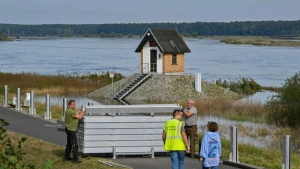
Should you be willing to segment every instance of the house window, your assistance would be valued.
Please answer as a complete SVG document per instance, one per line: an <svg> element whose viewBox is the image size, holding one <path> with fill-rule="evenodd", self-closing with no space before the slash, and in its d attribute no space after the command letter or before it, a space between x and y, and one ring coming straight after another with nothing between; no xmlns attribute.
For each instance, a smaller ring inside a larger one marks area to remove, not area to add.
<svg viewBox="0 0 300 169"><path fill-rule="evenodd" d="M156 41L150 41L150 47L156 47L157 45Z"/></svg>
<svg viewBox="0 0 300 169"><path fill-rule="evenodd" d="M172 65L176 65L177 63L177 54L172 54Z"/></svg>

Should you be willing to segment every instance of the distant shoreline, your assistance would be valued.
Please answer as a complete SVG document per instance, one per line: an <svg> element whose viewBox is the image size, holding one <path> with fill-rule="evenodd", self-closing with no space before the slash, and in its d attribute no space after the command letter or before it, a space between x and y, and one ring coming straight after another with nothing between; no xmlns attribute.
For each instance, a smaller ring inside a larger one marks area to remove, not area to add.
<svg viewBox="0 0 300 169"><path fill-rule="evenodd" d="M276 46L295 47L300 46L300 37L273 37L253 36L198 36L196 37L182 37L185 39L214 39L227 44L246 45L271 46ZM13 40L17 41L26 40L50 40L64 38L139 38L143 38L139 35L129 36L117 37L86 37L82 36L64 37L34 37L36 36L28 37L26 36L17 38L11 37L3 41L9 41Z"/></svg>
<svg viewBox="0 0 300 169"><path fill-rule="evenodd" d="M250 37L249 36L243 37L236 37L230 36L228 37L223 37L219 39L221 43L222 42L223 42L227 44L244 44L249 45L268 46L278 46L295 47L300 46L300 38L298 37L275 38L269 37L262 37L258 36Z"/></svg>

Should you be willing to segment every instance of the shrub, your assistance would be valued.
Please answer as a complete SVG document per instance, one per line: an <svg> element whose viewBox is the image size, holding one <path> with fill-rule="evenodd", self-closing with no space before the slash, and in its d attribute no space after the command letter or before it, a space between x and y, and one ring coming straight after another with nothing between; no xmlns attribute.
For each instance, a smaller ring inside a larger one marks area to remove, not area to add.
<svg viewBox="0 0 300 169"><path fill-rule="evenodd" d="M278 95L272 97L267 103L268 116L267 121L272 124L275 124L286 127L284 126L295 128L300 127L300 96L300 72L296 73L293 77L286 79L284 84L283 84L282 88L278 89Z"/></svg>
<svg viewBox="0 0 300 169"><path fill-rule="evenodd" d="M225 88L229 88L230 90L239 94L246 95L252 95L257 92L262 90L262 86L261 86L255 81L251 78L250 79L242 77L235 80L227 81L226 80L222 81L221 79L217 79L215 84L221 86Z"/></svg>

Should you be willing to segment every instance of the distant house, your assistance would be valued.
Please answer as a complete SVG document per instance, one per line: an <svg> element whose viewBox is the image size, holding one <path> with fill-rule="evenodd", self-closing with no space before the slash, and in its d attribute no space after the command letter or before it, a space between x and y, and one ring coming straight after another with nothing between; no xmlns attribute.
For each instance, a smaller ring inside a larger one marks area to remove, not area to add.
<svg viewBox="0 0 300 169"><path fill-rule="evenodd" d="M152 72L150 73L165 74L173 74L184 73L184 53L190 53L190 50L176 29L148 29L144 36L142 40L135 51L141 53L141 73L147 73Z"/></svg>

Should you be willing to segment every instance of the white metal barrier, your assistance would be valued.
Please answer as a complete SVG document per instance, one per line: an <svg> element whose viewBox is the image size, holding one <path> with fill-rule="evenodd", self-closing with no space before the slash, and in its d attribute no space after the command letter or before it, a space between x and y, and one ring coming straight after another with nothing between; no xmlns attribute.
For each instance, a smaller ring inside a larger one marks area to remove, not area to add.
<svg viewBox="0 0 300 169"><path fill-rule="evenodd" d="M47 94L46 97L46 111L44 117L46 119L52 119L52 114L50 108L51 108L50 105L50 94Z"/></svg>
<svg viewBox="0 0 300 169"><path fill-rule="evenodd" d="M229 161L230 161L234 162L239 163L238 156L238 143L237 138L238 140L238 134L237 127L235 126L231 126L230 129L230 148Z"/></svg>
<svg viewBox="0 0 300 169"><path fill-rule="evenodd" d="M3 106L6 107L8 106L8 85L4 85L4 95Z"/></svg>
<svg viewBox="0 0 300 169"><path fill-rule="evenodd" d="M291 169L291 139L290 135L286 135L282 137L282 169Z"/></svg>
<svg viewBox="0 0 300 169"><path fill-rule="evenodd" d="M22 110L21 101L20 103L21 98L20 94L21 96L21 89L19 88L17 88L17 92L16 103L15 109L18 110Z"/></svg>
<svg viewBox="0 0 300 169"><path fill-rule="evenodd" d="M89 106L85 107L86 114L81 123L79 123L78 133L79 139L79 150L83 153L113 153L113 158L116 158L121 155L141 154L142 155L154 158L154 152L165 152L163 148L162 133L164 123L172 117L172 113L174 109L178 109L181 107L176 104L148 104L146 105L111 105Z"/></svg>
<svg viewBox="0 0 300 169"><path fill-rule="evenodd" d="M29 114L36 114L35 103L34 101L35 97L34 99L35 95L34 97L34 91L30 91L30 103Z"/></svg>

